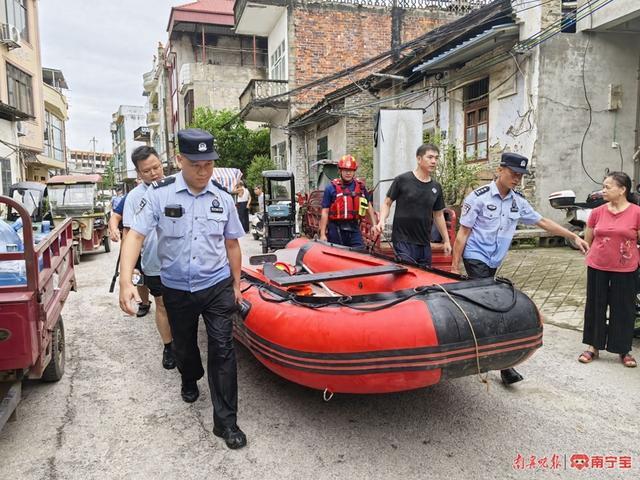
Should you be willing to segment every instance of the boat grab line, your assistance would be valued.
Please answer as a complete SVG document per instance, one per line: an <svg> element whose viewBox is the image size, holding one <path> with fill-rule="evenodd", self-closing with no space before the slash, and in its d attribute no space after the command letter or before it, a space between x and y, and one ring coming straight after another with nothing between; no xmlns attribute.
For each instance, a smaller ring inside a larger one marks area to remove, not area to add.
<svg viewBox="0 0 640 480"><path fill-rule="evenodd" d="M487 387L487 391L489 390L488 373L485 373L483 377L482 373L481 373L479 348L477 339L472 323L469 318L466 312L450 294L441 284L435 284L433 285L439 287L456 306L461 312L467 321L472 333L475 347L476 357L477 375L481 383L485 383Z"/></svg>

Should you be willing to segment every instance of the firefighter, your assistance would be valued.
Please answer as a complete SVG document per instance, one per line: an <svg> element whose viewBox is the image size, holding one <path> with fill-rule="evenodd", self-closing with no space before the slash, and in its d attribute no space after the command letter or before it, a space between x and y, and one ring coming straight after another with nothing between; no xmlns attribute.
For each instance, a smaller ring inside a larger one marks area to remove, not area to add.
<svg viewBox="0 0 640 480"><path fill-rule="evenodd" d="M322 211L319 228L320 239L325 241L350 247L363 248L364 244L360 230L360 220L368 214L372 225L376 224L375 212L372 206L370 196L363 182L355 178L355 173L358 167L356 159L350 155L345 155L338 161L339 178L334 179L325 189L322 204Z"/></svg>

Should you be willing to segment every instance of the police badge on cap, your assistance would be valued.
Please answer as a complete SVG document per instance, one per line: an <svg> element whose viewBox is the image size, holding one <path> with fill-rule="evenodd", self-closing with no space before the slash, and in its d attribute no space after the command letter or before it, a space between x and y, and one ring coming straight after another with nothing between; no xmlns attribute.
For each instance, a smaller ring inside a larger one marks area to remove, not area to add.
<svg viewBox="0 0 640 480"><path fill-rule="evenodd" d="M219 159L219 155L214 148L214 137L208 132L201 129L186 129L177 131L179 153L191 161L209 161Z"/></svg>
<svg viewBox="0 0 640 480"><path fill-rule="evenodd" d="M528 162L527 158L521 155L514 153L510 152L506 152L502 154L500 166L508 168L517 173L525 174L529 173L527 169Z"/></svg>

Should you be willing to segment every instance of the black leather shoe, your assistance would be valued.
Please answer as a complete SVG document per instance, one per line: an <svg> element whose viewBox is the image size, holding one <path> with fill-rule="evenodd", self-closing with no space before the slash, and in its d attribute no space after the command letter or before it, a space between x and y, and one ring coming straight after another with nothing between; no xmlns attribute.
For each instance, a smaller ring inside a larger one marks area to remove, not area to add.
<svg viewBox="0 0 640 480"><path fill-rule="evenodd" d="M215 436L219 437L224 439L226 444L228 448L233 449L238 449L244 447L247 443L246 435L240 429L237 425L232 427L226 427L226 428L214 426L213 432Z"/></svg>
<svg viewBox="0 0 640 480"><path fill-rule="evenodd" d="M174 355L171 346L165 346L163 351L162 366L166 369L171 370L169 369L174 369L176 367L176 363Z"/></svg>
<svg viewBox="0 0 640 480"><path fill-rule="evenodd" d="M182 381L181 395L183 400L188 403L193 403L198 399L199 395L199 390L197 386L197 381Z"/></svg>
<svg viewBox="0 0 640 480"><path fill-rule="evenodd" d="M518 382L523 380L523 376L516 371L516 370L512 368L507 368L509 369L501 370L501 378L504 385L510 385Z"/></svg>

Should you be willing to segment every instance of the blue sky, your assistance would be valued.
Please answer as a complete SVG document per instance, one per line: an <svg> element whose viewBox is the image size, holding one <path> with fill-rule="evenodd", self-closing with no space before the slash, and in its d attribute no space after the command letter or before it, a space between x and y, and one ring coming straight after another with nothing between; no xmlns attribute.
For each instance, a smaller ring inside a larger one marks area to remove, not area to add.
<svg viewBox="0 0 640 480"><path fill-rule="evenodd" d="M66 92L70 104L69 119L67 126L67 144L72 149L91 150L90 140L94 135L98 141L96 147L98 151L111 152L111 140L109 128L112 114L121 104L144 105L145 99L142 95L142 74L150 70L158 41L167 42L167 27L171 6L184 5L190 1L150 0L47 0L38 2L43 67L62 69L70 89Z"/></svg>

